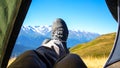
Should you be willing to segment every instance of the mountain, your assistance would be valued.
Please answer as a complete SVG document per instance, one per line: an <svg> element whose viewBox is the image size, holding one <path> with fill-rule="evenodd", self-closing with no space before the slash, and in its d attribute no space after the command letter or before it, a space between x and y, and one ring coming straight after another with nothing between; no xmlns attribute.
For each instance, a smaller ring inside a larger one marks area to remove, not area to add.
<svg viewBox="0 0 120 68"><path fill-rule="evenodd" d="M12 55L18 54L17 53L17 49L14 48L19 48L19 49L22 48L24 49L20 49L22 50L18 52L24 52L25 50L34 49L40 46L43 40L47 38L50 38L51 36L51 26L22 26L20 32L16 41L15 47L14 47L13 53L16 53ZM88 32L77 30L69 30L69 36L67 42L68 47L71 47L78 44L79 43L83 43L88 42L94 39L100 35L98 33L94 33Z"/></svg>
<svg viewBox="0 0 120 68"><path fill-rule="evenodd" d="M91 56L98 57L104 57L102 56L107 57L109 56L107 55L109 55L114 43L116 33L108 33L110 34L105 34L100 36L93 40L89 42L81 44L79 44L71 48L70 51L73 53L75 53L81 56L82 57L87 57L88 56L93 57Z"/></svg>
<svg viewBox="0 0 120 68"><path fill-rule="evenodd" d="M22 26L22 27L17 40L16 43L16 44L20 44L28 47L33 47L33 49L39 47L37 46L41 46L40 45L44 39L51 37L50 36L51 29L49 28L52 26L33 26L35 27L29 26Z"/></svg>
<svg viewBox="0 0 120 68"><path fill-rule="evenodd" d="M69 30L69 35L67 43L68 41L68 47L71 47L80 43L83 43L88 42L94 39L100 35L97 33L85 32L84 30L83 32L79 30Z"/></svg>

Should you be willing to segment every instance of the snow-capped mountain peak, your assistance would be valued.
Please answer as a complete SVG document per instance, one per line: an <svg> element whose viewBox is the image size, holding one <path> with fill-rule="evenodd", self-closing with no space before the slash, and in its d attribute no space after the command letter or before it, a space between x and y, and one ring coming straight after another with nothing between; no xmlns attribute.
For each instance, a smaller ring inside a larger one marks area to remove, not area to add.
<svg viewBox="0 0 120 68"><path fill-rule="evenodd" d="M37 33L44 35L47 33L51 31L51 26L22 26L22 30L24 31L28 31L31 32L29 31Z"/></svg>

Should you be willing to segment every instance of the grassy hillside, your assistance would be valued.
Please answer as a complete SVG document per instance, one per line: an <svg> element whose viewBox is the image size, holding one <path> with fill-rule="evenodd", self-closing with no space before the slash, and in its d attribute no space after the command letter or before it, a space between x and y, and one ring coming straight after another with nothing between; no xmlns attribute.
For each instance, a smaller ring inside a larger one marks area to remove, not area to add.
<svg viewBox="0 0 120 68"><path fill-rule="evenodd" d="M90 42L77 45L69 50L73 53L75 53L81 56L81 57L85 57L89 56L94 57L104 57L102 56L107 57L108 56L111 50L114 43L114 41L116 33L109 33L111 34L106 34L102 35L95 39Z"/></svg>

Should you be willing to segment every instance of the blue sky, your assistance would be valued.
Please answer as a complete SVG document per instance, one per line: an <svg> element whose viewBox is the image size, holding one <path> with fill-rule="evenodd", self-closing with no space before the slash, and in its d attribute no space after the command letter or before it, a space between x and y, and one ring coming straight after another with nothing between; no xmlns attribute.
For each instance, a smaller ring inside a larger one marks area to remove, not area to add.
<svg viewBox="0 0 120 68"><path fill-rule="evenodd" d="M103 34L109 33L117 31L117 24L115 20L113 18L109 11L105 2L105 0L33 0L30 7L27 15L23 25L27 26L31 26L48 25L52 25L52 22L57 18L62 18L66 23L69 29L78 29L82 31L86 31L98 33Z"/></svg>

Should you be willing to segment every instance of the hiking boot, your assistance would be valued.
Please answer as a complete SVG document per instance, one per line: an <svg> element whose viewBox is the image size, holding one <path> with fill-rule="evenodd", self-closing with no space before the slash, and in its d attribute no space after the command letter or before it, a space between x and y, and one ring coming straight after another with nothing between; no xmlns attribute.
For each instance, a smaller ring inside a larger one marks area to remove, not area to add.
<svg viewBox="0 0 120 68"><path fill-rule="evenodd" d="M60 18L58 18L53 22L52 29L52 39L54 40L58 40L62 42L63 46L62 47L64 47L59 49L62 49L66 54L70 52L69 51L67 48L67 41L66 43L68 36L69 32L66 24L65 21ZM58 46L60 47L62 46Z"/></svg>
<svg viewBox="0 0 120 68"><path fill-rule="evenodd" d="M67 42L66 41L68 37L69 32L66 24L67 23L63 22L65 21L60 18L59 18L57 19L56 19L52 26L52 39L59 40L63 42Z"/></svg>

